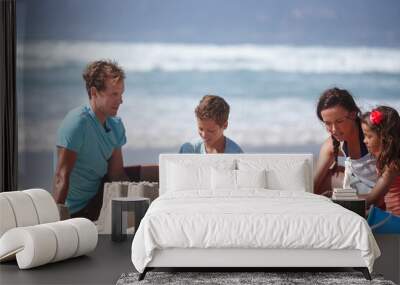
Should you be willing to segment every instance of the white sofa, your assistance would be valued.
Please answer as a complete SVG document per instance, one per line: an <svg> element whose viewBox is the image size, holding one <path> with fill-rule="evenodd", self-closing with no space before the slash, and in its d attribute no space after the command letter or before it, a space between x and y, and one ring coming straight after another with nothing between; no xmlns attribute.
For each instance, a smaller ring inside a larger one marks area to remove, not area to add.
<svg viewBox="0 0 400 285"><path fill-rule="evenodd" d="M26 269L35 267L49 263L83 255L95 249L98 237L96 227L90 220L83 218L77 218L61 221L56 204L50 193L42 189L28 189L30 190L5 192L0 193L0 215L1 219L0 228L0 262L16 259L20 269Z"/></svg>

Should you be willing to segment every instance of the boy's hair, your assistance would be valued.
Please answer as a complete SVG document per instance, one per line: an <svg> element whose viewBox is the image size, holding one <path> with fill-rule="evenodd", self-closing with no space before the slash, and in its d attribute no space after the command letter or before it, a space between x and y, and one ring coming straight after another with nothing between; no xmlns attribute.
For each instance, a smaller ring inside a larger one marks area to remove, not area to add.
<svg viewBox="0 0 400 285"><path fill-rule="evenodd" d="M230 108L229 104L221 97L214 95L205 95L200 101L198 105L195 110L196 117L200 120L204 120L209 119L214 120L218 125L222 127L228 120Z"/></svg>
<svg viewBox="0 0 400 285"><path fill-rule="evenodd" d="M95 87L99 91L105 90L105 83L106 79L110 78L116 81L120 80L125 79L125 74L121 67L115 61L107 60L99 60L90 63L87 65L82 75L85 81L86 85L86 89L88 93L90 99L91 98L90 89L91 87Z"/></svg>
<svg viewBox="0 0 400 285"><path fill-rule="evenodd" d="M398 112L393 108L386 106L379 106L370 112L363 113L361 117L361 122L365 124L374 132L378 135L380 142L381 152L377 160L376 166L379 173L382 174L386 166L396 171L400 171L400 118ZM379 120L372 122L371 119L371 113L376 113L380 116Z"/></svg>
<svg viewBox="0 0 400 285"><path fill-rule="evenodd" d="M318 101L316 110L317 116L321 122L323 120L321 112L327 109L339 106L350 112L355 112L357 116L357 120L359 124L359 120L360 110L351 94L345 89L341 89L334 87L335 88L328 89L323 92ZM333 146L335 165L333 170L335 171L337 170L339 150L340 142L333 136L331 135Z"/></svg>

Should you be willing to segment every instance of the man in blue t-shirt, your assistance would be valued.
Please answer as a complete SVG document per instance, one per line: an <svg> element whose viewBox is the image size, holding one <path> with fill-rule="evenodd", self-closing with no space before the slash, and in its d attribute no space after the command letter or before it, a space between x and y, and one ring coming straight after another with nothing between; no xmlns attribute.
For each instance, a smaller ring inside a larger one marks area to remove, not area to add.
<svg viewBox="0 0 400 285"><path fill-rule="evenodd" d="M127 180L123 167L123 158L121 148L126 143L126 139L124 126L120 118L116 117L118 109L122 101L122 95L124 91L124 72L115 62L99 60L89 64L83 74L89 98L89 104L71 110L62 121L57 133L57 161L54 182L54 197L57 203L66 205L72 217L85 217L93 220L97 219L101 208L102 198L102 191L98 191L103 178L106 174L110 180Z"/></svg>
<svg viewBox="0 0 400 285"><path fill-rule="evenodd" d="M224 131L227 127L230 107L226 101L221 97L214 95L206 95L201 100L195 111L200 139L184 143L180 148L179 153L200 153L204 154L209 153L243 153L241 147L232 140L224 136Z"/></svg>

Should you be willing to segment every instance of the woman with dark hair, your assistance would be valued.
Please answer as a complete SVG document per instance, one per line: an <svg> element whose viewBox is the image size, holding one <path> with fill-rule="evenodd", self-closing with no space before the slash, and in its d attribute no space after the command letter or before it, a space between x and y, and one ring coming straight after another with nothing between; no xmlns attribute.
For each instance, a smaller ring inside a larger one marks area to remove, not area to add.
<svg viewBox="0 0 400 285"><path fill-rule="evenodd" d="M377 179L377 175L375 169L376 160L368 151L366 146L363 141L364 137L361 127L360 114L360 110L356 104L352 96L347 90L336 88L325 90L319 99L317 106L317 116L322 121L330 135L326 140L321 147L314 180L314 193L319 194L326 194L331 192L332 188L331 183L333 175L337 174L340 170L338 166L338 156L342 156L346 158L345 165L349 169L350 187L357 189L359 194L367 194L375 184Z"/></svg>

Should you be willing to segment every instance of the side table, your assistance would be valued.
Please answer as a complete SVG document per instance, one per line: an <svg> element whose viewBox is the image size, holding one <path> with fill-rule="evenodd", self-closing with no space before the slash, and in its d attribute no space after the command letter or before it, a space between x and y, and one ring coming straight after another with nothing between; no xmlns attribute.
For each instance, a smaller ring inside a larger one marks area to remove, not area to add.
<svg viewBox="0 0 400 285"><path fill-rule="evenodd" d="M333 202L338 204L345 208L358 214L362 217L365 218L366 212L366 203L365 199L362 199L357 198L353 199L332 199Z"/></svg>
<svg viewBox="0 0 400 285"><path fill-rule="evenodd" d="M126 221L124 222L123 216L123 212L127 212L132 211L135 215L135 232L137 231L138 227L148 208L150 203L150 198L132 197L121 197L119 198L113 198L112 201L112 241L122 241L127 238L126 229Z"/></svg>

